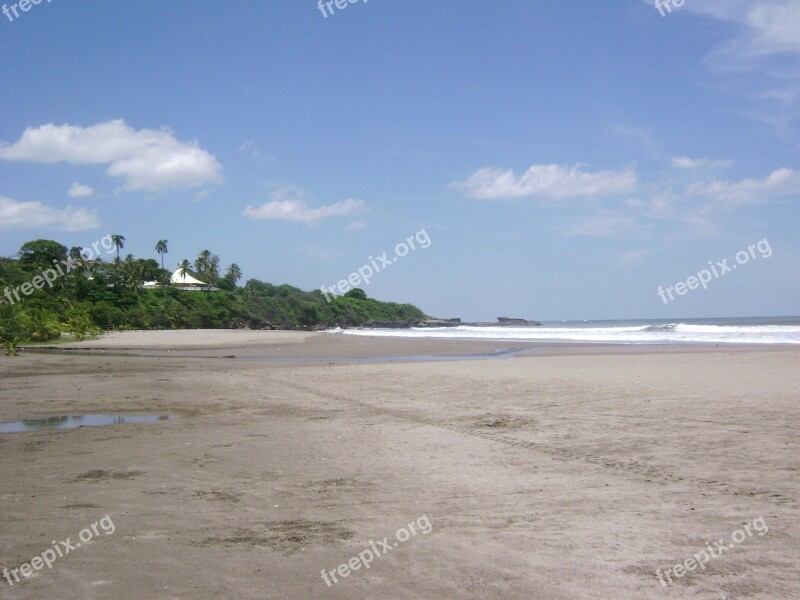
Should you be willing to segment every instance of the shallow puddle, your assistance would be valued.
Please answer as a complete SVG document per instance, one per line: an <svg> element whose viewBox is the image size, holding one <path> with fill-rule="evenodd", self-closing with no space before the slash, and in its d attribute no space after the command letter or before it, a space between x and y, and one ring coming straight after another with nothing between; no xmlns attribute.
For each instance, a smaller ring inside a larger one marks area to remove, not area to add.
<svg viewBox="0 0 800 600"><path fill-rule="evenodd" d="M11 433L78 428L82 427L145 423L164 421L175 418L175 415L158 415L152 414L124 415L102 414L88 414L84 415L48 417L44 418L29 419L5 423L0 423L0 433Z"/></svg>

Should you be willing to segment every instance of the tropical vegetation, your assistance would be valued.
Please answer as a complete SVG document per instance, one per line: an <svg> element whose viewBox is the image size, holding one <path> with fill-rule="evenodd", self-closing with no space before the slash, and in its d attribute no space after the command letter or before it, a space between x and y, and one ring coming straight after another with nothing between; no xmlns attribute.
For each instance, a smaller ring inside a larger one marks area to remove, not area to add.
<svg viewBox="0 0 800 600"><path fill-rule="evenodd" d="M66 336L78 340L98 334L104 330L205 328L304 329L357 326L373 321L404 322L425 319L424 313L413 305L382 302L369 298L362 289L354 289L328 303L320 291L307 292L287 284L276 285L251 278L241 287L242 269L233 262L222 272L220 256L203 249L192 263L185 258L178 265L178 275L189 275L205 283L201 290L191 291L170 284L171 272L162 268L168 240L159 240L154 246L163 263L152 258L119 257L119 251L124 248L125 238L119 234L110 237L117 254L113 261L87 260L80 247L68 248L55 241L43 239L26 242L14 258L0 258L0 342L11 355L20 343L52 341ZM40 276L56 265L69 265L49 286Z"/></svg>

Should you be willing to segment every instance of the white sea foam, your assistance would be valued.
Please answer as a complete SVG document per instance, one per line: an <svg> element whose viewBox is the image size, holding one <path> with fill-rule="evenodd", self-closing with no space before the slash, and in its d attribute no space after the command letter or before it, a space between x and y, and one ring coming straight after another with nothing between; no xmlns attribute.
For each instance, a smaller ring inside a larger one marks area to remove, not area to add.
<svg viewBox="0 0 800 600"><path fill-rule="evenodd" d="M708 325L680 323L626 326L571 326L555 327L551 326L533 327L484 327L464 326L448 328L367 329L329 330L349 335L419 338L460 339L530 342L646 344L800 344L800 325Z"/></svg>

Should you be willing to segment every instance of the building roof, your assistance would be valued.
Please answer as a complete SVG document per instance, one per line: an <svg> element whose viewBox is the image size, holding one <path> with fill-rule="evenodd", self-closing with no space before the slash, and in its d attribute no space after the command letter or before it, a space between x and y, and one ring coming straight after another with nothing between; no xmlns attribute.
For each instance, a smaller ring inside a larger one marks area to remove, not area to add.
<svg viewBox="0 0 800 600"><path fill-rule="evenodd" d="M181 269L179 268L172 274L171 279L171 283L176 285L199 286L206 286L207 284L195 278L190 274L188 270L182 274L180 273Z"/></svg>

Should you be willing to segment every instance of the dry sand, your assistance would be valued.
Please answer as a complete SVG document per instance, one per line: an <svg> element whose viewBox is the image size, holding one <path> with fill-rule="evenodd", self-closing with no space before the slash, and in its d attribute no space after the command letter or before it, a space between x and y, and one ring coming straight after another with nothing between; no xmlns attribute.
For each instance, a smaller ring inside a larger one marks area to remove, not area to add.
<svg viewBox="0 0 800 600"><path fill-rule="evenodd" d="M0 578L0 598L131 599L176 598L443 598L612 599L620 598L775 599L800 598L800 507L799 499L800 350L781 348L698 348L532 347L528 357L413 362L401 357L487 355L510 344L394 340L280 332L156 332L124 334L77 346L95 349L0 359L0 420L102 412L178 414L181 418L157 423L0 435L0 568L15 568L63 540L109 514L116 527L13 587ZM419 533L328 587L319 572L335 569L385 537L392 546L396 531L425 515L433 527L429 534ZM734 548L664 588L655 575L722 539ZM733 544L731 536L761 516L769 531ZM373 357L365 362L341 361L341 357Z"/></svg>

